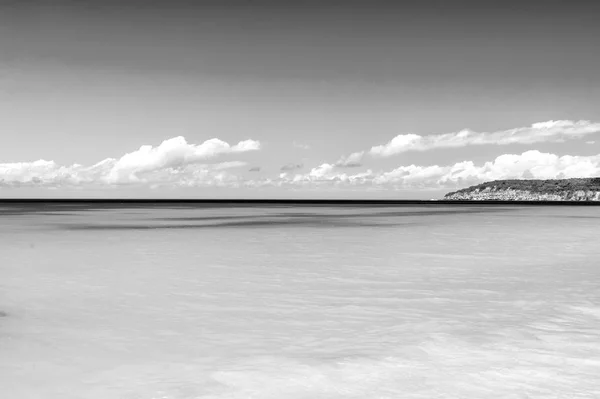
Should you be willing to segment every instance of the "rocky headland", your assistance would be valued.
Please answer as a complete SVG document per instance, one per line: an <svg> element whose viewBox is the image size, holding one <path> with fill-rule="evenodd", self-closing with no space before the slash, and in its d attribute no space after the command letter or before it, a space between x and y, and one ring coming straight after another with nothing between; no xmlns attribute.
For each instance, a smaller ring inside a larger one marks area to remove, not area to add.
<svg viewBox="0 0 600 399"><path fill-rule="evenodd" d="M600 178L575 178L571 179L535 180L499 180L488 182L473 186L449 193L444 196L444 200L463 200L483 201L487 200L500 201L600 201Z"/></svg>

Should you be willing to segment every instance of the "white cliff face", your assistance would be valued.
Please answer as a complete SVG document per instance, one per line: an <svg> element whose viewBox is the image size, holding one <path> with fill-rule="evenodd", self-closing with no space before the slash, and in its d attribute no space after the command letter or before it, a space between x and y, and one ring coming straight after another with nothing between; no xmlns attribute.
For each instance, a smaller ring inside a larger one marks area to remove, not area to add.
<svg viewBox="0 0 600 399"><path fill-rule="evenodd" d="M533 192L526 190L502 189L496 189L496 187L488 187L482 190L476 189L466 192L459 192L448 194L443 198L447 200L473 200L477 201L490 200L517 201L600 201L600 191L587 191L583 190L569 191L563 191L555 193L543 193Z"/></svg>

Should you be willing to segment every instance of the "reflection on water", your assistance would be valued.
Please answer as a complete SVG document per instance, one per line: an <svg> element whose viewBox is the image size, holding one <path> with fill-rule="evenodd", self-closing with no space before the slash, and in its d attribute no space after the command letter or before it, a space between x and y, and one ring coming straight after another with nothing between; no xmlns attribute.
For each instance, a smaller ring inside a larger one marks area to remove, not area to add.
<svg viewBox="0 0 600 399"><path fill-rule="evenodd" d="M478 207L433 205L396 207L278 207L84 208L0 210L0 382L4 396L13 398L407 398L600 398L600 256L596 207Z"/></svg>

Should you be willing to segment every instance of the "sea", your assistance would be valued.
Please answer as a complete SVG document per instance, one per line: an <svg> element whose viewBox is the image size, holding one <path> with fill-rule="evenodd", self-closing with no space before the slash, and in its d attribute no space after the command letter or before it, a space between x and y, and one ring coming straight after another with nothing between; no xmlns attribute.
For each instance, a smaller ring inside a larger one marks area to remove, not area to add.
<svg viewBox="0 0 600 399"><path fill-rule="evenodd" d="M4 204L0 204L0 397L8 399L351 399L600 398L600 207L423 203L390 205L222 204Z"/></svg>

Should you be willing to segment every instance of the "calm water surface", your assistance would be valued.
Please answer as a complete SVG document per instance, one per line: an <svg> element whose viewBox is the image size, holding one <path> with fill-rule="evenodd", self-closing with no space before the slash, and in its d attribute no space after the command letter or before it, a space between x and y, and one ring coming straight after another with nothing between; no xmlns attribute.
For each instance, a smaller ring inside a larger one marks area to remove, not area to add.
<svg viewBox="0 0 600 399"><path fill-rule="evenodd" d="M263 398L267 399L372 398L600 398L600 207L432 206L381 207L234 207L82 208L77 206L41 208L0 207L0 390L6 399L88 399Z"/></svg>

